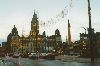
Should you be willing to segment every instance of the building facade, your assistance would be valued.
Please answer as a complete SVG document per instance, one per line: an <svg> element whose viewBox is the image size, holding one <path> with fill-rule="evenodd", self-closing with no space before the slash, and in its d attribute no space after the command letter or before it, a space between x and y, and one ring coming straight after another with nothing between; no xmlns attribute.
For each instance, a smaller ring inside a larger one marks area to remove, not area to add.
<svg viewBox="0 0 100 66"><path fill-rule="evenodd" d="M34 53L39 52L40 53L45 52L49 52L55 49L55 50L59 48L62 48L62 41L61 37L60 32L57 28L57 30L55 30L55 34L51 36L46 36L45 30L41 36L39 33L39 21L37 17L37 13L36 15L35 10L33 16L33 17L31 21L31 28L30 32L28 36L23 36L25 35L19 36L18 34L17 27L16 29L15 24L11 32L8 36L7 39L7 43L9 46L9 51L14 52L12 53L17 53L15 52L20 53L27 53L36 52Z"/></svg>
<svg viewBox="0 0 100 66"><path fill-rule="evenodd" d="M19 53L19 47L20 45L19 40L20 36L18 34L17 27L16 29L15 24L11 32L8 36L7 38L7 42L9 49L9 51L15 53Z"/></svg>
<svg viewBox="0 0 100 66"><path fill-rule="evenodd" d="M81 51L81 55L85 57L87 57L91 56L91 49L93 50L94 56L95 57L99 57L100 53L99 49L100 51L100 33L98 32L94 33L93 33L92 37L93 36L92 40L93 38L92 43L94 47L95 48L91 48L91 45L89 42L90 42L89 39L89 35L85 33L80 33L79 47L80 51Z"/></svg>

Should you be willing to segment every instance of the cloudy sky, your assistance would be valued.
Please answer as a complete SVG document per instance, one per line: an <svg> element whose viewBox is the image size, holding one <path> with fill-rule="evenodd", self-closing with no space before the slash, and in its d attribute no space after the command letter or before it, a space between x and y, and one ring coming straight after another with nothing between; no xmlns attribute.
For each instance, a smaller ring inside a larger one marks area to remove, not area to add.
<svg viewBox="0 0 100 66"><path fill-rule="evenodd" d="M24 34L27 35L29 35L29 33L31 26L31 21L33 16L34 10L35 8L37 15L38 13L38 17L41 24L40 25L40 33L41 35L43 31L46 31L46 35L50 35L54 34L55 30L58 29L59 29L62 36L63 42L66 38L67 34L67 22L69 18L71 26L72 41L78 40L79 38L79 33L85 32L84 31L84 29L80 27L84 27L87 28L88 26L88 19L87 0L71 0L73 1L69 0L0 0L0 39L5 39L6 41L7 36L11 31L13 27L13 25L17 25L16 26L19 32L19 36L20 35L22 34L22 30L24 30ZM99 26L100 24L99 20L100 15L99 11L100 13L100 0L91 0L92 18L92 26L95 30L95 32L100 32ZM67 14L62 17L62 10L64 10L64 8L67 13ZM46 25L43 25L45 21Z"/></svg>

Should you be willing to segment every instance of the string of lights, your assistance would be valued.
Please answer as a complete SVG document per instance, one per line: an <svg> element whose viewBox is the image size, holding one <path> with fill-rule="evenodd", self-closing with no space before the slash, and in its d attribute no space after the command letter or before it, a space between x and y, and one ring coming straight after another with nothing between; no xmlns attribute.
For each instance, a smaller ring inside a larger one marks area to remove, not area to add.
<svg viewBox="0 0 100 66"><path fill-rule="evenodd" d="M45 22L46 21L39 20L40 24L38 25L41 27L50 27L55 24L60 23L61 23L64 18L69 16L68 15L68 14L70 10L71 7L72 9L72 1L74 0L70 0L70 3L66 6L62 9L64 10L62 10L55 16L49 19L49 20Z"/></svg>

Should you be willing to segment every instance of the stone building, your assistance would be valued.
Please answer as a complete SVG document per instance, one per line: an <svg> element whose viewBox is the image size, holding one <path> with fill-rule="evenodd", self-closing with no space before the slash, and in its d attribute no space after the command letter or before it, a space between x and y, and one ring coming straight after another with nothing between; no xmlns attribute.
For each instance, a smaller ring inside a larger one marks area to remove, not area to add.
<svg viewBox="0 0 100 66"><path fill-rule="evenodd" d="M11 32L8 36L7 39L7 43L9 47L9 50L14 53L16 52L21 53L26 53L37 52L41 53L44 52L48 52L50 50L51 51L56 48L61 48L62 47L61 43L62 45L62 41L61 37L60 32L57 28L57 30L55 30L55 34L51 36L49 36L47 37L45 32L45 30L41 36L39 33L39 22L36 12L35 14L35 10L31 21L31 28L30 32L28 36L23 36L25 35L19 36L18 33L17 29L14 24L14 27Z"/></svg>
<svg viewBox="0 0 100 66"><path fill-rule="evenodd" d="M56 50L56 51L62 48L62 41L61 37L60 32L57 28L55 31L55 35L49 36L47 38L47 45L48 51Z"/></svg>
<svg viewBox="0 0 100 66"><path fill-rule="evenodd" d="M7 42L10 52L17 53L19 52L19 40L20 36L18 34L17 28L15 26L15 24L11 32L8 36L7 38Z"/></svg>

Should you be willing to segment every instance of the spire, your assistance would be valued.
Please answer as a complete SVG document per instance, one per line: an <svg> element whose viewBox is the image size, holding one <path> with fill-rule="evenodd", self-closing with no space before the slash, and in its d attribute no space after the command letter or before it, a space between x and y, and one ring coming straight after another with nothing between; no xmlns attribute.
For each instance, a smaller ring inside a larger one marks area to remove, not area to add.
<svg viewBox="0 0 100 66"><path fill-rule="evenodd" d="M35 11L34 9L34 13L35 15Z"/></svg>
<svg viewBox="0 0 100 66"><path fill-rule="evenodd" d="M16 26L15 28L15 24L12 30L12 35L16 35L14 34L18 35L18 32Z"/></svg>
<svg viewBox="0 0 100 66"><path fill-rule="evenodd" d="M15 24L13 30L17 30L17 28L15 26Z"/></svg>
<svg viewBox="0 0 100 66"><path fill-rule="evenodd" d="M35 9L34 12L33 19L38 19L37 16L36 12L35 14Z"/></svg>
<svg viewBox="0 0 100 66"><path fill-rule="evenodd" d="M15 24L14 27L15 29Z"/></svg>
<svg viewBox="0 0 100 66"><path fill-rule="evenodd" d="M46 36L45 30L43 33L43 36Z"/></svg>

